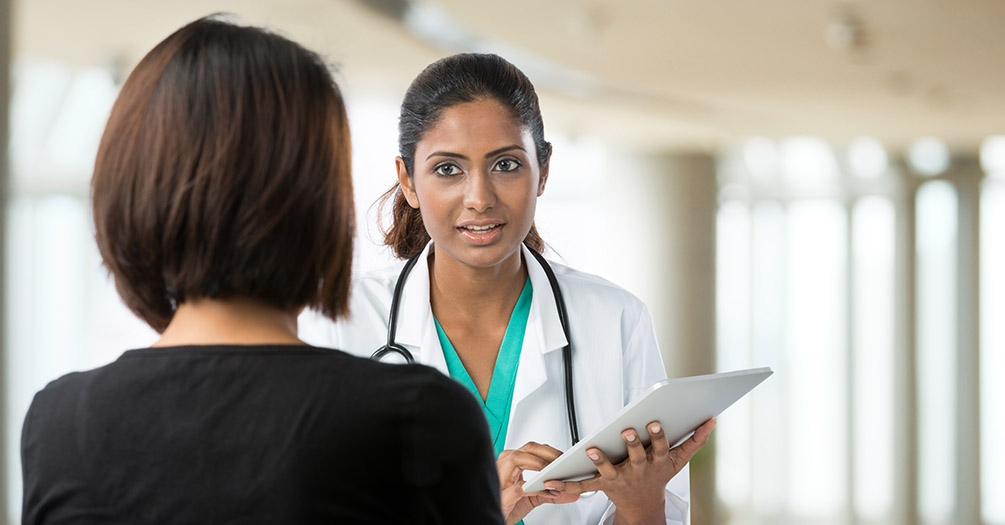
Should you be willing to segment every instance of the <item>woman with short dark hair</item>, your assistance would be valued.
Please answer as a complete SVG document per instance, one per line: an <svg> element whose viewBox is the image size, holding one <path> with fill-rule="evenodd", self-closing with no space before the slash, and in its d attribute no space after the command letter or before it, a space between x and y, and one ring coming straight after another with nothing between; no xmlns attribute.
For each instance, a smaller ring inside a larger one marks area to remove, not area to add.
<svg viewBox="0 0 1005 525"><path fill-rule="evenodd" d="M296 43L266 31L207 18L186 25L156 46L131 73L115 103L99 148L93 180L93 210L98 248L124 302L162 336L151 348L129 350L109 366L61 377L35 395L23 429L24 523L498 523L502 520L490 442L480 409L461 386L426 366L395 367L304 344L297 337L297 314L308 305L333 320L346 313L354 227L348 126L342 95L321 58Z"/></svg>

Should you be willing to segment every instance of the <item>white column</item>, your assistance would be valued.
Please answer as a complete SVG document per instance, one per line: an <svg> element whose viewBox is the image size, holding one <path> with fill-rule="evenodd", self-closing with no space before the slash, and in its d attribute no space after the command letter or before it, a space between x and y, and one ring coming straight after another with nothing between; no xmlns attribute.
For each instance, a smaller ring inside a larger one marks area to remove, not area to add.
<svg viewBox="0 0 1005 525"><path fill-rule="evenodd" d="M618 167L617 182L627 193L624 198L634 205L628 216L619 218L620 228L635 230L626 258L641 258L625 263L645 275L645 286L635 290L651 308L668 376L675 377L712 373L716 368L715 308L717 180L715 156L704 153L631 154L612 164ZM719 522L715 515L714 442L691 461L692 521L695 525Z"/></svg>
<svg viewBox="0 0 1005 525"><path fill-rule="evenodd" d="M706 153L631 154L612 163L619 168L615 184L625 192L621 198L630 204L628 216L617 218L619 230L632 231L624 240L630 239L632 245L623 247L626 259L625 263L644 276L644 284L635 286L635 290L652 310L658 337L669 377L676 377L715 372L715 225L717 206L717 184L714 157Z"/></svg>

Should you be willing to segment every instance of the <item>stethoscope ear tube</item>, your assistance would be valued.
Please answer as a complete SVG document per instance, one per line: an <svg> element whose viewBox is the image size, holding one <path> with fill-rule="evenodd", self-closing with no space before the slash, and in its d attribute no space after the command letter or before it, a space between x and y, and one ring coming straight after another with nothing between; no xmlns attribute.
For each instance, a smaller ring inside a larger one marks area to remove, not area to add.
<svg viewBox="0 0 1005 525"><path fill-rule="evenodd" d="M571 347L571 337L564 299L556 277L551 267L540 253L528 246L529 251L539 263L546 273L553 292L560 321L567 341L562 350L563 356L566 394L567 398L567 413L573 446L579 442L578 426L574 398Z"/></svg>
<svg viewBox="0 0 1005 525"><path fill-rule="evenodd" d="M552 290L561 325L567 342L562 351L564 366L567 414L573 446L579 442L578 425L575 408L571 348L571 337L564 299L556 277L551 267L542 255L528 245L528 250L538 262L545 272ZM378 360L389 354L398 354L408 363L414 362L414 357L409 350L395 342L396 331L402 290L407 277L423 252L421 252L408 260L402 269L394 288L389 312L387 337L385 345L378 349L371 355L371 359Z"/></svg>
<svg viewBox="0 0 1005 525"><path fill-rule="evenodd" d="M414 363L414 357L410 351L395 342L396 328L402 290L407 277L421 256L421 251L409 259L403 267L394 287L391 305L389 315L387 337L385 345L378 349L371 355L371 359L379 361L387 354L392 353L397 354L404 358L407 363Z"/></svg>

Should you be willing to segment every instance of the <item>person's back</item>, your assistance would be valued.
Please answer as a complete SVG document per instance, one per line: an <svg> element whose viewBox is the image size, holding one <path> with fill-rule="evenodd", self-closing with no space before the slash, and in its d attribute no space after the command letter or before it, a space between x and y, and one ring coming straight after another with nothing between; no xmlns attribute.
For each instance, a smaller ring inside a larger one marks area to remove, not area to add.
<svg viewBox="0 0 1005 525"><path fill-rule="evenodd" d="M307 306L334 320L347 312L354 225L347 116L342 97L322 59L295 43L257 28L241 27L209 18L186 25L156 46L128 77L115 104L99 148L91 187L97 246L125 304L162 336L150 348L131 350L110 365L57 379L35 396L22 429L23 523L135 524L140 523L502 523L498 479L481 410L459 384L423 366L394 367L307 345L297 338L297 314Z"/></svg>
<svg viewBox="0 0 1005 525"><path fill-rule="evenodd" d="M385 365L314 347L261 345L257 346L201 346L131 350L114 363L95 370L63 376L38 394L26 421L23 453L34 474L26 480L25 523L459 523L481 516L477 523L491 523L500 516L491 504L493 471L482 469L489 441L449 440L449 436L485 436L477 406L464 398L462 387L429 367ZM485 487L479 498L456 498L459 487Z"/></svg>

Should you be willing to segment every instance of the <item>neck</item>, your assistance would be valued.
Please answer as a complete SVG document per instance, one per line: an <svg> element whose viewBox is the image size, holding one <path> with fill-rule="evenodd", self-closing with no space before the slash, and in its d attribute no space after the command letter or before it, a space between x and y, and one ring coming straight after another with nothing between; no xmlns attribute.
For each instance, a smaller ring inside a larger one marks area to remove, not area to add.
<svg viewBox="0 0 1005 525"><path fill-rule="evenodd" d="M233 345L284 344L304 345L297 337L297 311L286 311L257 300L239 297L224 299L199 298L187 301L179 305L170 323L154 346L207 345L218 344Z"/></svg>
<svg viewBox="0 0 1005 525"><path fill-rule="evenodd" d="M430 267L430 297L434 315L439 319L444 316L461 316L471 319L500 317L508 319L526 281L526 270L522 256L522 251L518 250L511 256L497 265L485 268L476 268L462 264L445 254L436 254L434 245L434 253Z"/></svg>

